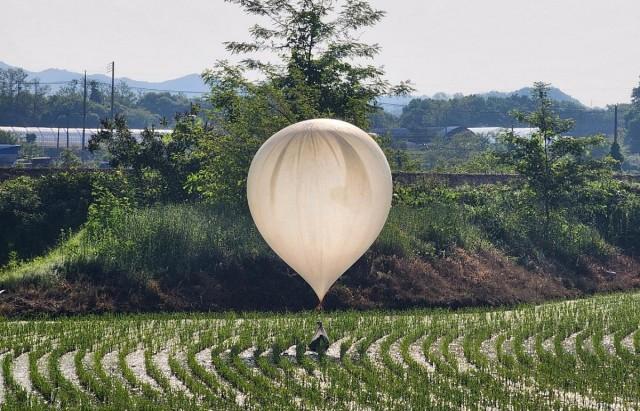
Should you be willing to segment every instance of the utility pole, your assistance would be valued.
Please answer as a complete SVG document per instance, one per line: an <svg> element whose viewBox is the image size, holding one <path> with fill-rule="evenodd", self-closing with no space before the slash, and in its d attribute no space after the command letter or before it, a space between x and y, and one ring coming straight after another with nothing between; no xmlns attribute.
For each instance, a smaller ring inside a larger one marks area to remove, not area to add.
<svg viewBox="0 0 640 411"><path fill-rule="evenodd" d="M113 121L114 117L114 97L115 77L115 62L111 62L111 72L112 76L111 81L111 118Z"/></svg>
<svg viewBox="0 0 640 411"><path fill-rule="evenodd" d="M87 80L86 69L84 72L84 83L83 104L83 112L82 133L82 150L84 150L85 146L85 140L86 122L87 100Z"/></svg>
<svg viewBox="0 0 640 411"><path fill-rule="evenodd" d="M33 108L33 125L36 125L36 108L38 92L38 82L34 80L34 89Z"/></svg>
<svg viewBox="0 0 640 411"><path fill-rule="evenodd" d="M617 103L614 107L614 143L617 143L618 141L618 105Z"/></svg>

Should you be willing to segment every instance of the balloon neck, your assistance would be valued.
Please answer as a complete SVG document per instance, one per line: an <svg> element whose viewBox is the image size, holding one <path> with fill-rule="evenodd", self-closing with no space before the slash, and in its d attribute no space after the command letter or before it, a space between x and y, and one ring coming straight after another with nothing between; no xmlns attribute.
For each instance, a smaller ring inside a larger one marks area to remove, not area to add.
<svg viewBox="0 0 640 411"><path fill-rule="evenodd" d="M320 301L317 306L316 305L315 311L320 312L324 311L323 310L323 300L320 300Z"/></svg>

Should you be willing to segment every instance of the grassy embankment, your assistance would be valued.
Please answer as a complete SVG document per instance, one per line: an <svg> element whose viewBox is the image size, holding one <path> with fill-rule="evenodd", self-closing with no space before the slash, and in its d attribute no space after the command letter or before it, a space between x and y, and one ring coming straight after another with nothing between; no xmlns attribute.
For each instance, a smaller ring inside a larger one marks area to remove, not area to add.
<svg viewBox="0 0 640 411"><path fill-rule="evenodd" d="M615 230L608 230L609 222L587 224L587 218L568 211L552 214L553 224L545 230L527 197L508 186L459 187L454 189L436 185L416 188L398 187L388 222L374 245L342 278L327 297L327 308L393 308L511 304L587 294L592 292L633 288L639 285L639 263L635 260L638 210L627 205L626 220L617 219ZM89 214L89 219L80 229L66 235L55 247L40 257L6 266L0 274L0 280L8 292L0 305L4 313L166 310L254 309L302 309L314 306L314 297L309 287L272 253L258 234L246 210L199 204L173 204L138 207L106 202Z"/></svg>

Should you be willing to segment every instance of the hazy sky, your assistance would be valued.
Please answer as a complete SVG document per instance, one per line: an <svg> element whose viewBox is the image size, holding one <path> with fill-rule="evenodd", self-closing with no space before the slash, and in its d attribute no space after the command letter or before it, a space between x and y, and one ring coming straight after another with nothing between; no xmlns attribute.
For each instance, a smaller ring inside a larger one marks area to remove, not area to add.
<svg viewBox="0 0 640 411"><path fill-rule="evenodd" d="M383 50L376 63L384 65L392 82L411 78L420 94L432 94L439 91L468 93L492 90L510 91L540 80L552 83L589 105L601 106L610 103L629 101L631 89L638 84L640 72L640 0L371 0L372 4L389 12L383 23L362 34L364 40L381 43ZM164 80L210 68L217 59L228 58L221 44L225 40L246 40L246 28L254 21L235 6L219 0L0 0L0 10L3 16L0 26L0 61L33 70L55 67L76 71L105 72L108 62L115 59L117 75L143 80Z"/></svg>

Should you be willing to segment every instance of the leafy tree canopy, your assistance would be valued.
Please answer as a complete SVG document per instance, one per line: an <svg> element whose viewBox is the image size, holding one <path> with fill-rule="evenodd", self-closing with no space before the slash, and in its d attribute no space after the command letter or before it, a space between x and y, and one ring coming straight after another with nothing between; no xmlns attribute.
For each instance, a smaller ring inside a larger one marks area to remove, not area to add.
<svg viewBox="0 0 640 411"><path fill-rule="evenodd" d="M393 87L385 78L383 68L359 63L374 58L380 50L379 45L360 42L356 37L363 29L373 26L383 18L384 12L371 7L366 0L227 0L267 23L253 25L249 30L251 40L225 43L228 52L246 57L237 65L222 60L212 69L204 72L204 79L212 87L210 119L213 126L205 138L200 139L196 155L202 158L204 167L189 178L188 185L190 189L216 201L234 201L244 203L247 171L253 154L266 139L285 126L307 119L325 117L342 119L363 128L368 128L369 116L378 111L375 98L387 94L402 94L412 90L407 82ZM262 51L274 56L276 61L263 61L254 56ZM258 73L259 81L248 80L248 72Z"/></svg>
<svg viewBox="0 0 640 411"><path fill-rule="evenodd" d="M627 131L625 142L629 148L630 151L634 153L640 153L640 84L632 90L632 107L628 114L626 115Z"/></svg>

